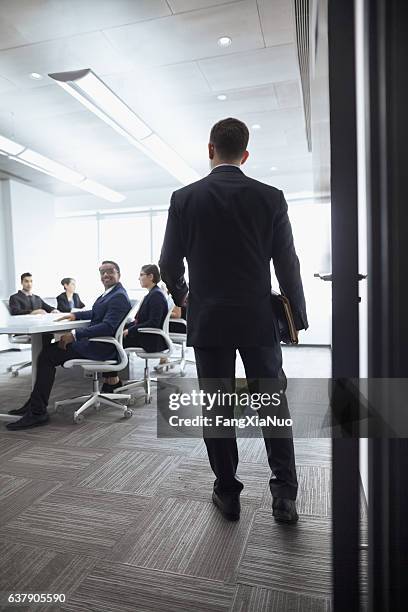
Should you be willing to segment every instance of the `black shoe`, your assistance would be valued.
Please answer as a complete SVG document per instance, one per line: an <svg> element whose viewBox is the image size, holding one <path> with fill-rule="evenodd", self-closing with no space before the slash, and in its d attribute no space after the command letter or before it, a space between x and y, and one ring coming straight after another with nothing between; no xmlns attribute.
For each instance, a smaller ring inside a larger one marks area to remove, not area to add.
<svg viewBox="0 0 408 612"><path fill-rule="evenodd" d="M32 428L37 426L44 425L49 422L49 416L47 412L40 414L33 414L30 410L20 420L7 424L6 427L8 430L15 431L23 429Z"/></svg>
<svg viewBox="0 0 408 612"><path fill-rule="evenodd" d="M272 503L273 515L276 522L291 524L297 523L299 517L296 509L296 505L295 501L285 498L274 498Z"/></svg>
<svg viewBox="0 0 408 612"><path fill-rule="evenodd" d="M217 507L225 518L231 521L235 521L239 520L240 516L240 504L239 493L226 494L219 494L213 491L212 498L213 502Z"/></svg>
<svg viewBox="0 0 408 612"><path fill-rule="evenodd" d="M103 383L101 391L102 394L113 393L114 393L114 390L123 386L123 384L121 380L119 380L119 382L112 385L107 383Z"/></svg>
<svg viewBox="0 0 408 612"><path fill-rule="evenodd" d="M21 408L17 409L13 409L9 411L8 412L9 415L13 415L22 416L26 414L29 411L30 407L30 398Z"/></svg>

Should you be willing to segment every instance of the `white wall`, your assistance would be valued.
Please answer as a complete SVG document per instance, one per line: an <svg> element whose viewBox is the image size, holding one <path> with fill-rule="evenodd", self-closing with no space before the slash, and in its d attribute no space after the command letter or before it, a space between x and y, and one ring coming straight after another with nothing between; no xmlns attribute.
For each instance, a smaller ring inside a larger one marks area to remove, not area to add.
<svg viewBox="0 0 408 612"><path fill-rule="evenodd" d="M7 299L14 287L14 272L12 252L11 220L10 205L10 200L9 181L0 181L0 299Z"/></svg>
<svg viewBox="0 0 408 612"><path fill-rule="evenodd" d="M57 250L55 231L55 204L53 195L15 181L8 181L9 185L11 220L12 255L14 262L14 276L13 291L20 288L20 274L27 271L33 273L33 289L35 293L44 297L57 295L59 288L59 277L56 264ZM60 237L58 248L78 248L73 237Z"/></svg>
<svg viewBox="0 0 408 612"><path fill-rule="evenodd" d="M14 273L12 253L11 228L10 202L9 193L9 181L0 181L0 299L7 299L13 290L14 282ZM0 351L9 349L10 346L6 335L0 335Z"/></svg>

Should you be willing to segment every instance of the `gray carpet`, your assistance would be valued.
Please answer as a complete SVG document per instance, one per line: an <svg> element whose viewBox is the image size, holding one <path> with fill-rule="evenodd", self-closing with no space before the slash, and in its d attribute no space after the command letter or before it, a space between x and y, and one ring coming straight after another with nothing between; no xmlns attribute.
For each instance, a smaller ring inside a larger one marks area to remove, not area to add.
<svg viewBox="0 0 408 612"><path fill-rule="evenodd" d="M57 610L105 612L209 611L252 612L329 612L331 587L330 506L330 441L324 438L295 440L300 489L298 499L299 525L289 527L276 524L272 518L265 449L262 439L240 439L239 475L245 484L240 522L226 522L211 503L212 476L203 442L198 439L156 439L156 404L145 407L142 400L135 405L132 419L124 419L121 411L113 409L89 410L83 425L73 425L71 417L72 409L66 409L64 414L53 414L49 426L21 432L8 432L0 423L0 592L4 611L17 609L4 603L5 594L11 592L65 593L65 604L21 606L21 610ZM0 354L1 411L20 406L27 397L30 387L30 369L14 379L4 372L9 362L21 360L17 354ZM78 372L67 372L59 368L52 401L88 392L91 383ZM317 394L311 387L309 397L319 405ZM313 408L310 413L310 432L315 427ZM293 397L300 410L299 397ZM319 351L317 362L321 364L322 356ZM314 349L308 349L310 360Z"/></svg>

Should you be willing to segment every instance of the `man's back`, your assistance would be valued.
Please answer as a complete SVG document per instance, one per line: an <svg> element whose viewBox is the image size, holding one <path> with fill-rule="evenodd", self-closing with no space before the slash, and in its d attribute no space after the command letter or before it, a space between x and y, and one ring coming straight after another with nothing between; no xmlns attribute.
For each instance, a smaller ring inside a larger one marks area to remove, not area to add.
<svg viewBox="0 0 408 612"><path fill-rule="evenodd" d="M298 261L293 245L292 235L287 215L287 206L281 191L246 176L237 166L222 165L217 167L205 178L174 193L169 214L169 225L162 251L161 266L164 277L174 269L171 256L174 252L174 241L178 239L189 266L189 303L188 322L189 344L200 346L272 346L277 340L270 298L271 292L270 259L273 259L280 286L291 301L301 327L307 326L304 300Z"/></svg>

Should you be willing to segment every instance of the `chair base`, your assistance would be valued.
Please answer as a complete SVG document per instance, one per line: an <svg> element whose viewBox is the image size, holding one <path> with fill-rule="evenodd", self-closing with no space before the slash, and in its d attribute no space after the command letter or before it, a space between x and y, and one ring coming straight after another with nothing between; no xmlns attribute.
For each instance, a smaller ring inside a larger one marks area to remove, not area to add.
<svg viewBox="0 0 408 612"><path fill-rule="evenodd" d="M31 367L32 366L32 362L30 361L26 361L28 362L22 362L15 364L13 364L7 368L7 372L10 372L13 377L17 377L19 375L19 371L27 367Z"/></svg>
<svg viewBox="0 0 408 612"><path fill-rule="evenodd" d="M186 347L185 342L181 343L173 340L174 344L180 346L181 350L180 356L174 359L172 359L167 363L160 364L154 368L157 373L166 373L168 372L177 366L181 366L180 367L178 374L182 377L186 376L185 368L186 364L192 364L196 365L196 362L194 360L186 358Z"/></svg>
<svg viewBox="0 0 408 612"><path fill-rule="evenodd" d="M60 407L64 407L73 404L82 403L79 409L74 412L73 419L75 423L81 423L84 419L83 412L92 406L96 409L99 409L101 405L118 408L118 407L123 409L123 413L125 418L131 417L133 413L126 405L117 403L113 400L123 400L127 402L131 399L131 395L124 394L102 393L95 391L92 394L55 402L55 409L58 413Z"/></svg>

